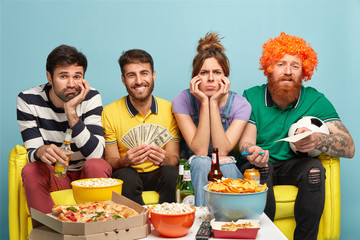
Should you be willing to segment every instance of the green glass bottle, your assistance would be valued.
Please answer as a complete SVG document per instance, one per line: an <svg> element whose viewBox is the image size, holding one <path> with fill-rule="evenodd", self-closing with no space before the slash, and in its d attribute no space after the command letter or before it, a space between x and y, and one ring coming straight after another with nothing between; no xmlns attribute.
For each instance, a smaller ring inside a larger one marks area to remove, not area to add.
<svg viewBox="0 0 360 240"><path fill-rule="evenodd" d="M180 193L180 202L188 205L193 206L195 205L195 199L194 190L193 186L191 182L191 176L190 165L186 163L185 163L184 167L184 171L183 182L181 186Z"/></svg>
<svg viewBox="0 0 360 240"><path fill-rule="evenodd" d="M180 200L180 191L181 185L183 181L184 168L185 160L186 159L180 159L179 162L179 173L178 178L176 184L176 196L175 200L176 198L176 203L181 203Z"/></svg>

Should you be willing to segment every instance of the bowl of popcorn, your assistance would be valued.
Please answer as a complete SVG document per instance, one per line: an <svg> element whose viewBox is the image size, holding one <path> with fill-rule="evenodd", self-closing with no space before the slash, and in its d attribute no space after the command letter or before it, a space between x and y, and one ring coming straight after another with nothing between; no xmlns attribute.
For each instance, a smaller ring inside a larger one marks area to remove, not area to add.
<svg viewBox="0 0 360 240"><path fill-rule="evenodd" d="M98 201L104 201L111 200L113 191L119 194L123 193L122 192L122 187L123 181L118 179L110 178L90 178L86 179L82 179L74 181L71 183L73 191L74 198L77 203L91 202Z"/></svg>
<svg viewBox="0 0 360 240"><path fill-rule="evenodd" d="M211 215L211 217L216 219L216 221L236 221L239 219L252 219L256 220L259 219L264 210L267 197L267 184L261 185L254 180L232 179L224 179L217 182L210 183L204 187L205 195L205 203Z"/></svg>
<svg viewBox="0 0 360 240"><path fill-rule="evenodd" d="M194 223L195 218L195 214L196 208L191 206L186 205L181 203L168 203L164 203L155 205L156 206L151 207L149 211L151 215L150 219L152 224L156 230L161 236L166 237L172 237L172 238L185 236Z"/></svg>

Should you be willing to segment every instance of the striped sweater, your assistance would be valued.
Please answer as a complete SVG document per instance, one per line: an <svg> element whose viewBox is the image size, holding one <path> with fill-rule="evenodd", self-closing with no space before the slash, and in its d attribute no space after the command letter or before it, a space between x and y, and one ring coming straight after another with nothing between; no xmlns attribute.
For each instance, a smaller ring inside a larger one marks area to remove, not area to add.
<svg viewBox="0 0 360 240"><path fill-rule="evenodd" d="M64 110L54 106L49 97L49 92L51 85L47 83L24 91L19 94L17 100L17 118L23 140L28 152L28 161L33 162L39 160L35 155L36 151L40 146L54 144L60 147L65 137L65 130L69 127L66 115ZM95 158L100 158L103 156L105 143L104 137L104 133L101 122L102 102L99 92L92 88L85 98L77 107L76 110L80 120L72 128L72 133L71 148L74 153L70 158L69 171L80 171L86 159Z"/></svg>

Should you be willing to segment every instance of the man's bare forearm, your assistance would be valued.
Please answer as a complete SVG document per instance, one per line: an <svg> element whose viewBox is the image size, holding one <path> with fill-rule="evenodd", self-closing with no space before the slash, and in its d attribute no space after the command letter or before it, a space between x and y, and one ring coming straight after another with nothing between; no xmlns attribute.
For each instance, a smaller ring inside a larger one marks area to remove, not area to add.
<svg viewBox="0 0 360 240"><path fill-rule="evenodd" d="M179 161L179 157L178 155L170 154L166 154L166 155L163 162L164 164L162 165L173 165L173 166L177 165Z"/></svg>
<svg viewBox="0 0 360 240"><path fill-rule="evenodd" d="M341 121L333 121L325 124L328 126L330 134L319 134L317 140L316 149L317 149L327 154L332 156L339 157L352 158L355 152L355 148L353 140L349 132L346 128Z"/></svg>
<svg viewBox="0 0 360 240"><path fill-rule="evenodd" d="M245 142L241 144L240 148L240 152L248 152L249 147L253 146L257 146L254 144L249 142Z"/></svg>
<svg viewBox="0 0 360 240"><path fill-rule="evenodd" d="M327 154L332 156L339 157L352 158L354 154L354 149L352 148L353 144L352 145L352 140L348 135L340 133L336 133L338 134L333 134L329 135L323 134L320 135L318 141L320 142L320 146L317 149Z"/></svg>
<svg viewBox="0 0 360 240"><path fill-rule="evenodd" d="M125 167L130 166L127 162L122 159L124 158L108 158L110 159L106 159L106 160L111 166L113 170L117 170L117 169Z"/></svg>

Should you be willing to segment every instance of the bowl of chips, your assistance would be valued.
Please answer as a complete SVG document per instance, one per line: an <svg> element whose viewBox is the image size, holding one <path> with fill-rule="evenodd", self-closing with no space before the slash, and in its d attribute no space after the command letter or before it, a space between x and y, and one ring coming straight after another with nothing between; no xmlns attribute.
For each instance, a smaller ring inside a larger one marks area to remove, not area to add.
<svg viewBox="0 0 360 240"><path fill-rule="evenodd" d="M104 201L111 200L113 191L121 195L122 191L122 187L123 181L118 179L112 178L90 178L86 179L82 179L74 181L71 183L73 191L74 198L77 203L81 203L99 201Z"/></svg>
<svg viewBox="0 0 360 240"><path fill-rule="evenodd" d="M266 202L268 188L267 188L266 184L262 185L258 184L255 180L229 179L225 179L217 182L210 183L204 187L206 205L211 215L211 217L216 219L216 221L236 221L239 219L259 219L264 210Z"/></svg>
<svg viewBox="0 0 360 240"><path fill-rule="evenodd" d="M188 205L177 203L168 203L164 203L155 205L149 211L151 216L150 220L152 224L156 230L161 236L174 238L181 237L186 235L193 224L195 219L195 214L196 208Z"/></svg>

